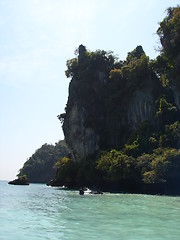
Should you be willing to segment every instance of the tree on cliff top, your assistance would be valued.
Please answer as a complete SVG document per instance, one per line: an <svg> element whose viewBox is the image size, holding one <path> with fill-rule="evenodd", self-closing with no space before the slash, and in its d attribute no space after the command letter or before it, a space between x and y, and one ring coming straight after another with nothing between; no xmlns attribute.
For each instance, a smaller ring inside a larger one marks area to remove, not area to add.
<svg viewBox="0 0 180 240"><path fill-rule="evenodd" d="M167 9L167 15L161 23L160 21L160 26L157 31L158 36L159 35L162 46L162 51L170 60L174 60L175 58L179 56L180 50L180 6L176 6L178 7L171 8L171 7Z"/></svg>
<svg viewBox="0 0 180 240"><path fill-rule="evenodd" d="M162 44L161 54L162 55L158 56L157 60L158 68L159 66L162 74L163 72L163 76L174 85L175 84L180 90L180 7L179 5L176 7L167 9L167 15L160 24L160 26L157 31L158 36L159 34L161 44Z"/></svg>
<svg viewBox="0 0 180 240"><path fill-rule="evenodd" d="M113 66L117 61L117 58L111 51L97 50L94 52L88 51L85 46L82 45L81 44L75 52L79 55L75 58L68 60L67 61L66 66L67 64L67 69L65 73L68 78L72 78L75 77L79 79L82 79L84 75L87 77L89 72L92 76L92 73L98 70L99 71L106 71L109 75L109 72Z"/></svg>

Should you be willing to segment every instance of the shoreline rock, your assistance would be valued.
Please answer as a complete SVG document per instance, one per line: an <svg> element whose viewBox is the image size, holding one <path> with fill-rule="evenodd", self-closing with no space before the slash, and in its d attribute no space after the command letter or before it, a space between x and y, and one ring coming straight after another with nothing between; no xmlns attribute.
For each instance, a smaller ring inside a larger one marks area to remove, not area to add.
<svg viewBox="0 0 180 240"><path fill-rule="evenodd" d="M22 177L19 178L8 182L8 184L15 185L29 185L29 181L26 179L28 178Z"/></svg>

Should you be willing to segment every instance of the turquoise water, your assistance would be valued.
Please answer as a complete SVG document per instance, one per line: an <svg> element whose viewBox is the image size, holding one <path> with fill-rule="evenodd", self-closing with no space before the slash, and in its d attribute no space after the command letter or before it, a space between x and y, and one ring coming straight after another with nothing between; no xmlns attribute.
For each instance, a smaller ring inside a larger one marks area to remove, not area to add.
<svg viewBox="0 0 180 240"><path fill-rule="evenodd" d="M7 182L0 182L0 240L30 240L47 239L51 240L55 239L70 240L92 239L103 240L137 240L180 240L180 197L157 196L129 194L116 194L88 195L80 196L77 191L67 191L49 187L42 184L31 184L28 186L18 186L8 185Z"/></svg>

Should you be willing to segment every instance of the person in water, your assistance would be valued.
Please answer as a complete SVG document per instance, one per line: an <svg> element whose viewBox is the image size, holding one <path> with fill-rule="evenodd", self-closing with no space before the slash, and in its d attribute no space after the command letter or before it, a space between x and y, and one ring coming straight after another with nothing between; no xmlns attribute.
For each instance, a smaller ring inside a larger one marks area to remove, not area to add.
<svg viewBox="0 0 180 240"><path fill-rule="evenodd" d="M83 188L80 188L79 190L79 194L82 195L84 195L84 191Z"/></svg>

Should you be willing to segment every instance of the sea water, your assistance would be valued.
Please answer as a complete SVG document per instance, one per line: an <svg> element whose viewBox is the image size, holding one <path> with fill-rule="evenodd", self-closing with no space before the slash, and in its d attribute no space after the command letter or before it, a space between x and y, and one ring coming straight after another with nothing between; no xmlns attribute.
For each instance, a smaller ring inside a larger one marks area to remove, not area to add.
<svg viewBox="0 0 180 240"><path fill-rule="evenodd" d="M42 184L31 184L28 186L19 186L9 185L5 182L0 181L0 239L3 240L49 240L57 239L68 240L84 240L88 239L107 240L167 240L180 240L180 197L158 196L135 194L115 194L105 193L102 195L79 195L78 191L63 190L57 187L53 188Z"/></svg>

